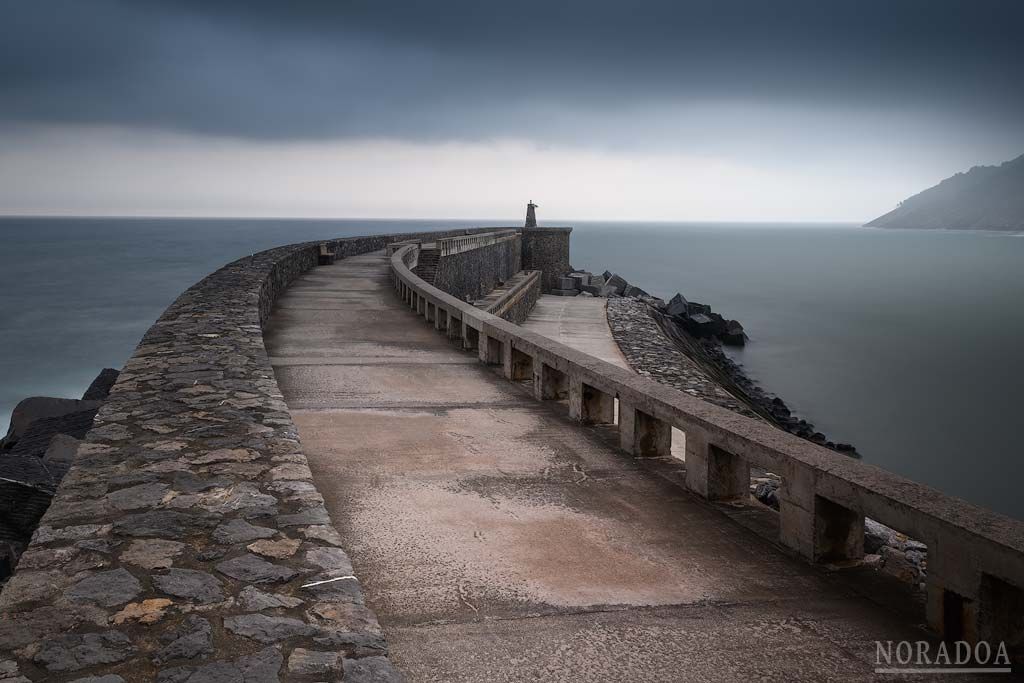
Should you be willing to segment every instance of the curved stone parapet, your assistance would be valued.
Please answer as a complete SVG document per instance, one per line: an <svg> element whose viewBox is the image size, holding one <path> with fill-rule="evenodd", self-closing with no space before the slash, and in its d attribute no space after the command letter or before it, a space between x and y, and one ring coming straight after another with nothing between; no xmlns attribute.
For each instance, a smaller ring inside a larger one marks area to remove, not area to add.
<svg viewBox="0 0 1024 683"><path fill-rule="evenodd" d="M318 242L270 249L227 265L184 292L151 327L122 371L16 571L0 596L0 678L8 680L239 681L313 680L380 681L400 680L387 659L387 646L375 616L364 604L360 586L315 485L263 345L262 329L278 296L295 277L318 264ZM340 256L368 252L417 235L382 235L333 241L329 246ZM461 230L429 234L435 237L468 234Z"/></svg>
<svg viewBox="0 0 1024 683"><path fill-rule="evenodd" d="M1024 524L873 466L836 453L761 422L704 401L551 340L456 299L417 277L408 266L416 259L416 244L397 249L390 259L396 289L407 304L467 349L476 350L482 362L501 366L507 380L531 380L537 400L568 399L569 416L585 423L617 425L621 449L637 457L670 457L674 427L685 436L685 485L709 501L746 498L751 465L781 475L778 543L811 561L832 564L853 562L863 556L865 516L926 542L928 548L928 624L950 639L1005 641L1012 646L1024 645Z"/></svg>

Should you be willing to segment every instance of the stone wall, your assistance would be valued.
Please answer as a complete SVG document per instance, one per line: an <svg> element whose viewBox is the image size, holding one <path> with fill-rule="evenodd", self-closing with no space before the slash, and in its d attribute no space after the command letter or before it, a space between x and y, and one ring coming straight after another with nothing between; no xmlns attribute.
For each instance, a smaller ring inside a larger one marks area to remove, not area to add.
<svg viewBox="0 0 1024 683"><path fill-rule="evenodd" d="M542 271L542 288L545 292L559 288L558 278L571 270L569 242L572 228L524 228L522 232L523 238L522 250L523 254L522 268Z"/></svg>
<svg viewBox="0 0 1024 683"><path fill-rule="evenodd" d="M437 287L462 300L474 300L488 293L500 283L506 281L522 269L523 253L522 239L519 234L492 244L442 257L438 260L436 273L433 282Z"/></svg>
<svg viewBox="0 0 1024 683"><path fill-rule="evenodd" d="M488 305L484 310L505 320L519 325L526 320L541 294L541 273L537 271L525 271L515 278L514 283L495 300Z"/></svg>
<svg viewBox="0 0 1024 683"><path fill-rule="evenodd" d="M364 604L360 586L316 488L263 346L262 329L278 296L294 278L317 264L317 243L279 247L230 263L184 292L151 327L124 368L9 583L0 595L0 678L21 681L61 680L146 681L247 681L308 680L399 681L387 658L387 646L375 616ZM342 255L362 254L413 234L344 239L333 243ZM467 233L460 230L427 234L437 237Z"/></svg>

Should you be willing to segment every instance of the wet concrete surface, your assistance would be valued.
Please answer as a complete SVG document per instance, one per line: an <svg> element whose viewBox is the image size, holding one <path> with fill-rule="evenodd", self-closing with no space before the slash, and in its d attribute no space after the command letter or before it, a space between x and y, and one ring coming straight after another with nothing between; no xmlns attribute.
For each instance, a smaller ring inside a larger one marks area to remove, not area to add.
<svg viewBox="0 0 1024 683"><path fill-rule="evenodd" d="M294 418L318 486L350 552L368 600L382 620L394 660L411 681L584 681L867 680L874 668L875 640L921 639L923 633L904 617L863 597L845 583L786 554L741 519L701 500L614 448L605 431L571 423L561 405L533 402L528 389L511 383L459 350L402 304L393 290L383 254L372 254L318 268L297 281L281 302L264 337L278 380ZM592 348L607 354L599 335L594 327ZM595 325L595 312L588 310L584 318Z"/></svg>

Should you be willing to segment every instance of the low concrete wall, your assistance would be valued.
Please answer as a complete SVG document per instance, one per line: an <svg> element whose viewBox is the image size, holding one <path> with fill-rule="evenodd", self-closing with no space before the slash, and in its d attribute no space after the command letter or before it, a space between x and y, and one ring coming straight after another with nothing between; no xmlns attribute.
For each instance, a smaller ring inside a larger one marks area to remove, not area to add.
<svg viewBox="0 0 1024 683"><path fill-rule="evenodd" d="M541 271L526 271L524 278L511 287L496 301L487 306L484 310L502 319L519 325L526 320L541 294Z"/></svg>
<svg viewBox="0 0 1024 683"><path fill-rule="evenodd" d="M928 623L949 639L1004 641L1019 648L1024 633L1024 524L870 465L836 453L758 421L711 404L578 351L466 304L421 280L406 267L416 247L404 247L390 259L396 288L403 300L464 348L475 350L483 363L500 365L509 380L531 379L537 400L568 399L570 416L585 423L614 423L617 400L619 441L623 450L637 457L671 457L673 426L685 433L686 487L709 500L746 499L751 465L781 475L779 527L779 544L813 562L854 561L863 555L865 515L928 544Z"/></svg>
<svg viewBox="0 0 1024 683"><path fill-rule="evenodd" d="M386 657L387 648L374 614L364 606L361 589L312 478L263 345L262 330L279 295L295 277L317 265L317 242L276 248L230 263L184 292L150 328L121 373L15 573L0 595L0 674L17 681L68 680L104 675L103 681L314 680L383 681L399 680ZM364 253L401 239L467 234L462 230L412 235L382 235L334 241L340 256Z"/></svg>
<svg viewBox="0 0 1024 683"><path fill-rule="evenodd" d="M492 290L501 282L507 280L522 269L522 242L519 233L507 234L492 242L457 251L439 258L433 283L436 287L462 300L479 298Z"/></svg>

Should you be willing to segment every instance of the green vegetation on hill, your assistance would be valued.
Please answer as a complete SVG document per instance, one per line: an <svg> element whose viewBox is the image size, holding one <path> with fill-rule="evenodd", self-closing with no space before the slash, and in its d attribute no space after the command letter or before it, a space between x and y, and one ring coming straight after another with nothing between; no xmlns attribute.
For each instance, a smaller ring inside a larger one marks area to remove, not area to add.
<svg viewBox="0 0 1024 683"><path fill-rule="evenodd" d="M870 227L896 228L962 229L1024 231L1024 155L997 166L977 166L964 173L959 173L920 193L905 200L894 210L866 224Z"/></svg>

